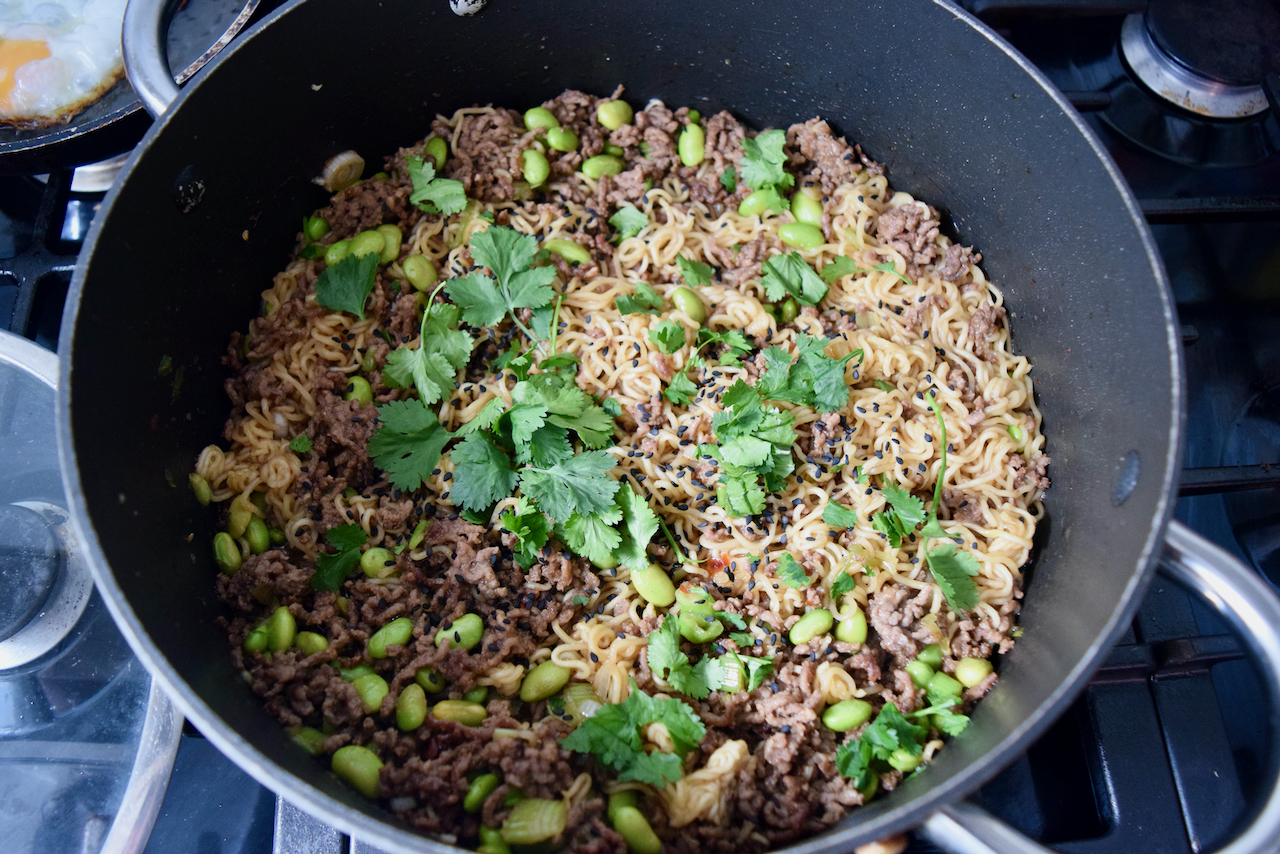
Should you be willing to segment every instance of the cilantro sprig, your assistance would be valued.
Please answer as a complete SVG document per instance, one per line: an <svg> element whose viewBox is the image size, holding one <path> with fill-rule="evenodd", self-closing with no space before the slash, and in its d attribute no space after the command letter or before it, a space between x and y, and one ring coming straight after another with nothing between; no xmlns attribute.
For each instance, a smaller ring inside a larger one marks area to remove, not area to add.
<svg viewBox="0 0 1280 854"><path fill-rule="evenodd" d="M715 272L711 266L699 261L686 258L682 255L677 255L677 262L685 282L690 287L695 287L709 283Z"/></svg>
<svg viewBox="0 0 1280 854"><path fill-rule="evenodd" d="M743 690L752 691L759 687L773 671L773 660L729 652L719 656L704 655L694 664L680 648L681 637L677 617L667 614L658 630L650 635L647 648L647 658L651 670L678 692L697 699L705 699L713 691L721 690L732 691ZM727 614L726 621L731 623L733 617L745 629L745 625L737 615ZM725 612L717 612L718 617Z"/></svg>
<svg viewBox="0 0 1280 854"><path fill-rule="evenodd" d="M777 568L776 573L779 581L791 588L802 589L810 586L811 580L803 568L789 552L782 552L777 559Z"/></svg>
<svg viewBox="0 0 1280 854"><path fill-rule="evenodd" d="M712 427L719 445L701 444L698 452L718 460L721 475L716 486L717 503L733 516L744 517L763 512L766 494L780 492L794 468L791 446L795 439L794 415L765 405L755 388L739 380L721 396L722 411L713 414Z"/></svg>
<svg viewBox="0 0 1280 854"><path fill-rule="evenodd" d="M851 389L845 381L845 366L850 360L863 358L863 351L858 349L838 358L827 357L825 351L828 341L800 333L797 338L798 360L792 363L790 354L776 345L764 350L765 371L756 384L756 389L764 399L790 401L823 412L837 412L847 404Z"/></svg>
<svg viewBox="0 0 1280 854"><path fill-rule="evenodd" d="M743 140L744 155L739 166L738 177L751 188L764 196L768 207L781 214L790 210L781 194L794 184L794 178L783 168L787 160L785 150L785 132L779 128L762 132L755 137Z"/></svg>
<svg viewBox="0 0 1280 854"><path fill-rule="evenodd" d="M637 235L644 228L650 224L647 216L632 205L625 204L619 206L617 210L608 220L609 224L618 230L616 238L618 242Z"/></svg>
<svg viewBox="0 0 1280 854"><path fill-rule="evenodd" d="M686 337L685 328L679 322L668 319L659 322L650 327L647 334L648 340L652 343L663 353L669 355L674 353L684 346Z"/></svg>
<svg viewBox="0 0 1280 854"><path fill-rule="evenodd" d="M535 310L550 306L556 294L551 286L556 274L554 267L532 267L538 253L537 240L505 226L491 226L484 231L473 234L469 242L470 253L476 262L490 269L494 276L476 273L450 280L446 285L446 292L453 303L463 307L462 320L476 328L494 327L507 315L532 343L540 340L518 316L518 309L525 308Z"/></svg>
<svg viewBox="0 0 1280 854"><path fill-rule="evenodd" d="M659 314L664 303L660 294L647 283L638 282L633 295L621 295L616 298L616 305L619 313L624 316L635 313Z"/></svg>
<svg viewBox="0 0 1280 854"><path fill-rule="evenodd" d="M534 507L526 499L517 499L515 507L505 511L499 516L499 520L505 530L513 535L517 543L514 555L517 562L522 568L527 569L538 559L538 553L545 545L553 528L545 515Z"/></svg>
<svg viewBox="0 0 1280 854"><path fill-rule="evenodd" d="M900 713L896 706L887 702L882 708L873 723L866 727L860 736L840 746L836 758L837 769L842 776L850 778L856 789L867 790L881 771L890 769L887 764L894 751L903 750L913 756L919 756L923 750L922 742L927 737L928 731L926 727L914 724Z"/></svg>
<svg viewBox="0 0 1280 854"><path fill-rule="evenodd" d="M455 375L467 364L476 342L471 335L457 328L462 312L457 306L436 303L429 301L420 325L419 343L417 348L399 347L388 355L383 373L387 385L393 388L416 387L423 404L433 404L453 392Z"/></svg>
<svg viewBox="0 0 1280 854"><path fill-rule="evenodd" d="M680 700L651 698L640 690L632 680L630 696L620 704L604 706L560 742L569 751L592 754L599 763L617 772L619 781L636 780L661 788L683 777L683 758L700 744L706 729L692 708ZM651 723L662 723L669 733L675 753L649 753L644 750L641 729Z"/></svg>
<svg viewBox="0 0 1280 854"><path fill-rule="evenodd" d="M379 259L377 253L369 253L359 256L349 255L337 264L324 270L317 279L314 288L317 302L329 309L348 312L364 320L364 305L374 286Z"/></svg>
<svg viewBox="0 0 1280 854"><path fill-rule="evenodd" d="M332 554L321 553L317 556L316 567L311 579L312 588L319 591L332 592L337 590L358 564L361 556L360 549L367 541L367 536L361 526L356 524L345 524L331 528L325 532L325 538L331 547L338 550Z"/></svg>
<svg viewBox="0 0 1280 854"><path fill-rule="evenodd" d="M413 490L429 479L438 463L445 445L453 438L453 434L439 423L435 415L422 400L411 399L404 401L393 401L378 406L379 427L368 442L368 451L375 464L385 472L392 485L403 490Z"/></svg>
<svg viewBox="0 0 1280 854"><path fill-rule="evenodd" d="M803 305L811 306L816 305L827 295L828 286L798 253L794 252L769 257L763 264L763 277L761 281L767 299L775 303L790 295Z"/></svg>
<svg viewBox="0 0 1280 854"><path fill-rule="evenodd" d="M839 279L851 274L868 274L872 272L889 272L909 285L913 284L910 279L901 273L897 272L893 261L887 261L868 269L860 269L851 257L841 255L835 258L817 273L825 283L830 284Z"/></svg>
<svg viewBox="0 0 1280 854"><path fill-rule="evenodd" d="M467 203L463 185L460 181L437 177L434 164L414 155L408 155L406 159L406 165L414 189L408 200L425 212L433 214L437 213L447 216L458 213L464 209Z"/></svg>

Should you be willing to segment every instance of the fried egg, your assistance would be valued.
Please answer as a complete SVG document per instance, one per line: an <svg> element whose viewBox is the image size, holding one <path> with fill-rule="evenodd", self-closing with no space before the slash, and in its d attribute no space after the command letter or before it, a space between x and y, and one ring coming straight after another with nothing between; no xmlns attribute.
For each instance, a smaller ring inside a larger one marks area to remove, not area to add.
<svg viewBox="0 0 1280 854"><path fill-rule="evenodd" d="M41 125L62 122L107 91L123 73L121 30L126 0L0 0L0 124Z"/></svg>

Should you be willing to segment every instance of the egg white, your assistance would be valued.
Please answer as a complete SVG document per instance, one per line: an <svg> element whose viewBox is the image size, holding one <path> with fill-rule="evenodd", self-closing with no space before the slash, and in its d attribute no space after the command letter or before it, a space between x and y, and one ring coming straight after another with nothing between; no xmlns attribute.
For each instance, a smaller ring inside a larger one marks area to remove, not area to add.
<svg viewBox="0 0 1280 854"><path fill-rule="evenodd" d="M43 125L63 121L104 93L123 73L121 30L126 0L0 0L0 124ZM48 57L19 62L25 57L47 51Z"/></svg>

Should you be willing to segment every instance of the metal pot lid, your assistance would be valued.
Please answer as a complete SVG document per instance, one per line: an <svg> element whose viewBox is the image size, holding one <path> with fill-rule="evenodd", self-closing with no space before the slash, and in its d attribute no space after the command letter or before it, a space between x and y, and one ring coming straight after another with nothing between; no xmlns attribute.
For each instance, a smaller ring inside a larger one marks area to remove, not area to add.
<svg viewBox="0 0 1280 854"><path fill-rule="evenodd" d="M94 586L68 518L55 441L56 355L19 336L0 331L0 831L6 850L33 852L141 852L163 797L181 733L182 719L128 648Z"/></svg>

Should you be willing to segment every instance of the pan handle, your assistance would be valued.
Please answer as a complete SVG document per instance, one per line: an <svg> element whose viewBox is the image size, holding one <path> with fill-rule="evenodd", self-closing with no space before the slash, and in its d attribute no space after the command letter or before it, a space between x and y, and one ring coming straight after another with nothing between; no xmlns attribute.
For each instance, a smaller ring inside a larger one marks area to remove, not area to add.
<svg viewBox="0 0 1280 854"><path fill-rule="evenodd" d="M122 31L122 43L126 74L145 109L155 117L161 116L178 96L180 91L170 71L167 50L167 34L176 4L173 0L129 0L125 12Z"/></svg>
<svg viewBox="0 0 1280 854"><path fill-rule="evenodd" d="M1270 707L1269 732L1280 732L1280 598L1259 576L1222 549L1173 520L1167 530L1160 570L1188 589L1201 595L1220 613L1252 652L1255 665L1265 686ZM951 854L1047 854L1049 850L1026 838L973 803L963 802L940 809L919 828L923 835ZM1267 854L1275 851L1276 840L1280 838L1280 779L1273 779L1262 807L1248 828L1217 854Z"/></svg>

